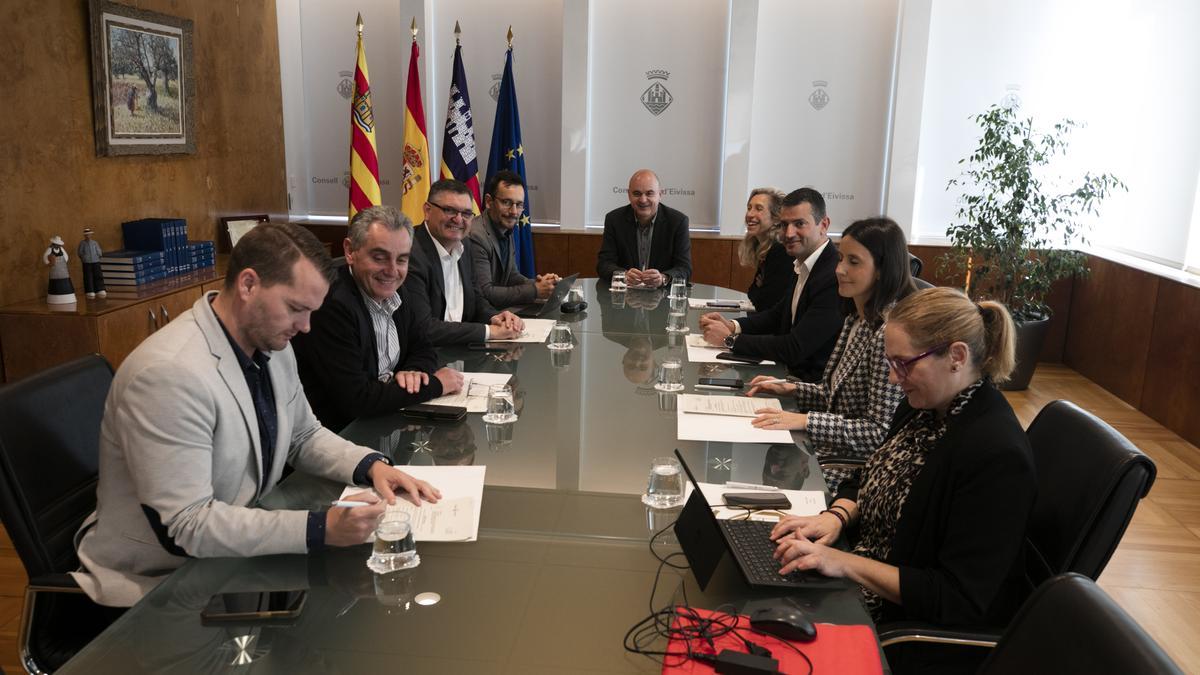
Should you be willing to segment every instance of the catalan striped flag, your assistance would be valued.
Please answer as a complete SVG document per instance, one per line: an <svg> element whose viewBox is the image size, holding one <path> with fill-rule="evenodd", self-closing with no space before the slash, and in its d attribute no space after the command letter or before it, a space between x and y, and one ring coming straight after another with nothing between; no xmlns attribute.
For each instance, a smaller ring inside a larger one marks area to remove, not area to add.
<svg viewBox="0 0 1200 675"><path fill-rule="evenodd" d="M357 20L358 37L357 44L357 59L354 77L355 86L351 104L351 132L349 210L350 218L363 209L381 204L377 150L368 72L362 37L363 24L360 14Z"/></svg>
<svg viewBox="0 0 1200 675"><path fill-rule="evenodd" d="M480 213L481 205L476 143L474 135L472 117L466 77L462 61L462 51L460 43L455 48L443 144L441 174L442 178L453 178L466 184L471 191L475 213Z"/></svg>
<svg viewBox="0 0 1200 675"><path fill-rule="evenodd" d="M428 141L421 92L418 63L419 51L415 33L415 22L406 89L406 104L404 124L403 172L401 210L414 223L420 223L424 219L423 206L427 200L431 184Z"/></svg>
<svg viewBox="0 0 1200 675"><path fill-rule="evenodd" d="M498 171L508 169L518 174L527 185L524 154L525 150L522 143L519 114L513 71L513 50L509 45L498 96L498 102L493 130L486 178L490 179ZM516 226L513 236L513 241L516 263L522 274L530 278L535 276L534 253L530 218L531 202L528 188L524 198L524 210Z"/></svg>

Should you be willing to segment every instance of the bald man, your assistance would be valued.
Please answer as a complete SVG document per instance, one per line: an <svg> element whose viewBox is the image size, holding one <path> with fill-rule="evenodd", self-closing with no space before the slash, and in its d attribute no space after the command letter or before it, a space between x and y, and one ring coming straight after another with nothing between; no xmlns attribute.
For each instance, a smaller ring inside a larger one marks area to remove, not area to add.
<svg viewBox="0 0 1200 675"><path fill-rule="evenodd" d="M597 272L602 281L610 281L613 271L625 271L627 284L654 288L670 285L673 279L691 280L690 241L688 231L689 220L685 214L660 203L661 189L657 175L649 169L640 169L630 178L628 192L629 203L606 214L602 246L598 255Z"/></svg>

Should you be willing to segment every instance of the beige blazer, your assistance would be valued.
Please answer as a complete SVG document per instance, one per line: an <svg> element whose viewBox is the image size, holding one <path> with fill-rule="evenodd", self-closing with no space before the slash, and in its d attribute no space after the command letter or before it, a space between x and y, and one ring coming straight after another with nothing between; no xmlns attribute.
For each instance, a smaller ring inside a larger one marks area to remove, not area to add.
<svg viewBox="0 0 1200 675"><path fill-rule="evenodd" d="M77 547L83 570L73 576L93 600L111 606L130 606L188 558L170 553L152 530L145 508L156 511L174 545L191 557L250 556L306 552L307 511L268 511L256 507L259 499L279 481L285 462L302 471L349 483L356 465L370 452L323 428L313 415L300 384L292 346L271 354L268 368L275 396L278 429L271 474L262 493L260 437L252 398L232 348L211 307L208 294L187 311L143 342L119 368L110 390L101 429L97 511L81 527Z"/></svg>

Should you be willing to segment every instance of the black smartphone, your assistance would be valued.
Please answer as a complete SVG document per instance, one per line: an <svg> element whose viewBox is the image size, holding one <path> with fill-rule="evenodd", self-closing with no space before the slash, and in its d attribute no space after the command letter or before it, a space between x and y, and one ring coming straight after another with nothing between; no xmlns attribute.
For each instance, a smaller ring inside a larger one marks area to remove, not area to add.
<svg viewBox="0 0 1200 675"><path fill-rule="evenodd" d="M756 365L761 363L763 359L759 359L735 354L732 352L721 352L716 355L717 360L718 359Z"/></svg>
<svg viewBox="0 0 1200 675"><path fill-rule="evenodd" d="M724 378L702 377L698 381L698 387L710 388L733 389L741 389L745 386L743 380L736 378Z"/></svg>
<svg viewBox="0 0 1200 675"><path fill-rule="evenodd" d="M715 308L732 308L736 309L741 307L741 303L736 300L711 300L706 303L706 307Z"/></svg>
<svg viewBox="0 0 1200 675"><path fill-rule="evenodd" d="M725 493L722 495L725 505L733 507L742 507L756 509L769 509L786 510L791 508L790 500L781 492L766 492Z"/></svg>
<svg viewBox="0 0 1200 675"><path fill-rule="evenodd" d="M285 591L257 591L224 593L213 595L201 614L202 622L231 622L260 621L265 622L284 621L298 617L306 601L307 590L287 590Z"/></svg>
<svg viewBox="0 0 1200 675"><path fill-rule="evenodd" d="M408 416L436 420L448 420L452 421L461 419L466 416L467 411L466 407L460 406L452 406L423 403L408 406L404 408L400 409L401 414Z"/></svg>

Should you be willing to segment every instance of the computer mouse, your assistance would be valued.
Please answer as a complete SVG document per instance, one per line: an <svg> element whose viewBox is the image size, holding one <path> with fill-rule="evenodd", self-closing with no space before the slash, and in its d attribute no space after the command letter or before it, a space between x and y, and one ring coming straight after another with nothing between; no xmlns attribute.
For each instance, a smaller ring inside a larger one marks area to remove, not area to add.
<svg viewBox="0 0 1200 675"><path fill-rule="evenodd" d="M805 642L810 642L816 638L816 630L814 625L803 612L796 608L779 606L759 609L754 611L749 615L751 628L756 631L777 636L784 639Z"/></svg>

